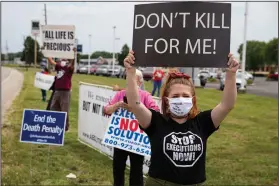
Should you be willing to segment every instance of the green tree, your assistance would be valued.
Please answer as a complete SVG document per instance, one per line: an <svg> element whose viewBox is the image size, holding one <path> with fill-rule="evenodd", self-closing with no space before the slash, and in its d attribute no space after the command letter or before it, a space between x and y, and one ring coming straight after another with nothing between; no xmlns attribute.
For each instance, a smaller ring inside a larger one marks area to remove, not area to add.
<svg viewBox="0 0 279 186"><path fill-rule="evenodd" d="M30 36L26 37L26 38L24 42L24 48L22 52L21 59L21 61L25 61L27 65L28 64L34 64L34 50L35 40ZM40 50L40 47L37 41L36 40L37 50L37 63L38 65L41 61L43 57L43 55Z"/></svg>
<svg viewBox="0 0 279 186"><path fill-rule="evenodd" d="M267 43L265 49L265 62L270 65L277 65L278 61L278 38L275 38L273 39L268 42Z"/></svg>
<svg viewBox="0 0 279 186"><path fill-rule="evenodd" d="M121 50L121 53L118 54L118 59L119 65L124 66L124 60L128 54L130 49L128 45L126 44L124 44Z"/></svg>
<svg viewBox="0 0 279 186"><path fill-rule="evenodd" d="M88 59L88 55L86 54L80 54L80 59Z"/></svg>
<svg viewBox="0 0 279 186"><path fill-rule="evenodd" d="M79 53L77 53L77 63L79 64L81 58L81 54Z"/></svg>
<svg viewBox="0 0 279 186"><path fill-rule="evenodd" d="M253 41L247 41L246 56L246 67L248 70L252 70L254 72L264 65L265 53L264 54L265 50L266 43L264 42L252 40ZM238 52L240 56L240 60L242 60L242 51L243 45L242 43L239 47Z"/></svg>
<svg viewBox="0 0 279 186"><path fill-rule="evenodd" d="M95 51L95 52L91 54L91 59L96 58L102 57L105 58L112 58L113 56L113 54L109 52L105 51Z"/></svg>

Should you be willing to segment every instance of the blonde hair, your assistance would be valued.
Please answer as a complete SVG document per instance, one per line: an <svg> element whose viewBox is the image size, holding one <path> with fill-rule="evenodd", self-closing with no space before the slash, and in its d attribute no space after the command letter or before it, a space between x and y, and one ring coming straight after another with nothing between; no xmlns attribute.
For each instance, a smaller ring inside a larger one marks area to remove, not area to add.
<svg viewBox="0 0 279 186"><path fill-rule="evenodd" d="M140 83L143 83L144 81L142 72L140 70L136 69L136 75L139 79Z"/></svg>

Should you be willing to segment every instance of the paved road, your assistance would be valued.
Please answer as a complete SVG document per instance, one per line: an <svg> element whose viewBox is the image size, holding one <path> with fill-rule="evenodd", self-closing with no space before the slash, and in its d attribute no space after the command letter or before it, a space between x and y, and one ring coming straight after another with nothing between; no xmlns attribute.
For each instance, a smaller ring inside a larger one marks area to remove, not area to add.
<svg viewBox="0 0 279 186"><path fill-rule="evenodd" d="M22 73L14 69L3 67L1 67L1 109L2 114L1 117L3 122L4 117L3 117L5 113L12 104L13 101L16 97L20 91L22 87L24 77Z"/></svg>
<svg viewBox="0 0 279 186"><path fill-rule="evenodd" d="M11 69L9 68L2 67L1 76L1 82L2 82L6 81L11 72Z"/></svg>
<svg viewBox="0 0 279 186"><path fill-rule="evenodd" d="M270 97L278 99L278 82L276 81L266 81L266 79L262 77L256 77L254 81L254 85L248 86L247 89L247 93L262 96ZM206 86L208 88L219 88L219 84L217 83L207 83Z"/></svg>

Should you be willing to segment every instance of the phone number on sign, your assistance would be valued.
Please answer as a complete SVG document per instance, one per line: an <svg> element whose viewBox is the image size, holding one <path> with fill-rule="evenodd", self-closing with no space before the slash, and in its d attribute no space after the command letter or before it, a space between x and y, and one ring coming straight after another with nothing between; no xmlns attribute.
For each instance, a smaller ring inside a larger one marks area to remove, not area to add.
<svg viewBox="0 0 279 186"><path fill-rule="evenodd" d="M140 153L148 155L151 155L151 151L149 150L148 150L141 148L133 148L133 146L128 144L122 143L118 143L118 142L113 140L109 140L107 137L104 141L105 143L110 144L116 146L118 146L129 150L133 150Z"/></svg>

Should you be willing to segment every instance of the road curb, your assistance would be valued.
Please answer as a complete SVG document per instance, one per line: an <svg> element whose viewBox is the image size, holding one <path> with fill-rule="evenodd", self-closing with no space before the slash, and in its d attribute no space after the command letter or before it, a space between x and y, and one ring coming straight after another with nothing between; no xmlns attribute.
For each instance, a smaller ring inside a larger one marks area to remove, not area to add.
<svg viewBox="0 0 279 186"><path fill-rule="evenodd" d="M10 75L4 81L6 82L2 82L1 85L5 84L5 88L1 89L1 95L2 99L1 108L1 126L2 128L4 121L5 123L5 117L13 103L13 102L20 93L22 89L24 80L24 74L21 72L15 69L11 69ZM7 82L11 82L9 83L7 85ZM15 78L12 78L13 77ZM15 84L16 83L18 84Z"/></svg>

